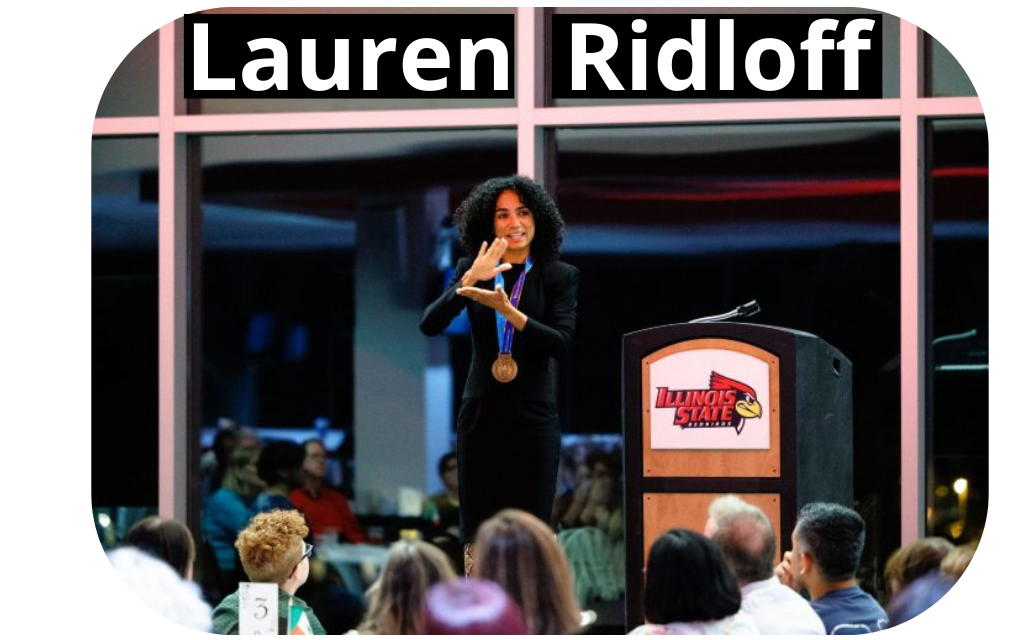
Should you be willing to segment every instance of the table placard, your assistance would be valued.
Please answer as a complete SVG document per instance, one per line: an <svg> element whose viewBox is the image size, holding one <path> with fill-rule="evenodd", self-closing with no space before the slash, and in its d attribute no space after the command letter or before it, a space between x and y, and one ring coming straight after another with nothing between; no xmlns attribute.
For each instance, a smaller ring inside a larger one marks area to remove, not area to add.
<svg viewBox="0 0 1034 640"><path fill-rule="evenodd" d="M239 586L239 635L278 635L278 588L276 584L270 583L257 583L241 582Z"/></svg>

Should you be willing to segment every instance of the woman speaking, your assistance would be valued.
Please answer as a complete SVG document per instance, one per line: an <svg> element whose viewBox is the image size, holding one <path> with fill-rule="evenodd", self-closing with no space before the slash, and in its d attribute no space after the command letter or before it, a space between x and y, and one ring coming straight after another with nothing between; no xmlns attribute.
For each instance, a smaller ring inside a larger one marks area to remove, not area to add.
<svg viewBox="0 0 1034 640"><path fill-rule="evenodd" d="M557 405L557 360L569 350L575 330L578 281L578 269L557 260L565 226L554 202L541 186L522 176L493 178L476 187L454 214L461 242L469 255L458 260L455 275L444 293L425 310L420 327L426 336L440 333L466 307L471 327L473 354L457 421L461 529L468 572L475 552L470 546L480 524L504 508L519 508L548 523L555 491L561 438Z"/></svg>

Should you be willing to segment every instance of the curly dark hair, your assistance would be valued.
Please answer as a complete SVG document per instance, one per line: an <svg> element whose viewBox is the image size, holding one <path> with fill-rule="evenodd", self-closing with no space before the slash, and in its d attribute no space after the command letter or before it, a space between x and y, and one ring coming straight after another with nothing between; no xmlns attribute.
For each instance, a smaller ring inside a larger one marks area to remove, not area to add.
<svg viewBox="0 0 1034 640"><path fill-rule="evenodd" d="M518 194L523 204L531 210L534 216L535 230L531 251L536 260L552 261L558 258L564 230L564 222L553 200L542 186L524 176L514 175L489 179L477 186L459 206L454 215L461 242L466 252L472 256L477 254L483 241L491 242L495 238L494 225L495 206L499 195L505 190L513 190Z"/></svg>

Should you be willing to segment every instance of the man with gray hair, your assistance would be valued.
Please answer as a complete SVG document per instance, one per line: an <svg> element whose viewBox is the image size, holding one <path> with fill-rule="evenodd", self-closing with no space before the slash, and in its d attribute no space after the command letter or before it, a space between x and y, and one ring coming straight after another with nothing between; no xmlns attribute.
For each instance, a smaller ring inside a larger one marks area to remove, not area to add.
<svg viewBox="0 0 1034 640"><path fill-rule="evenodd" d="M875 632L887 628L888 616L877 601L859 587L856 577L865 541L865 523L859 514L852 509L833 503L809 503L801 509L792 537L793 547L777 569L777 577L791 588L803 587L808 591L812 607L822 620L829 635L849 635Z"/></svg>
<svg viewBox="0 0 1034 640"><path fill-rule="evenodd" d="M763 635L823 635L827 632L822 621L809 604L796 592L780 583L774 572L774 562L776 558L776 539L770 520L763 511L732 494L714 500L709 507L709 519L703 533L715 542L732 573L736 578L742 594L741 609L750 616Z"/></svg>

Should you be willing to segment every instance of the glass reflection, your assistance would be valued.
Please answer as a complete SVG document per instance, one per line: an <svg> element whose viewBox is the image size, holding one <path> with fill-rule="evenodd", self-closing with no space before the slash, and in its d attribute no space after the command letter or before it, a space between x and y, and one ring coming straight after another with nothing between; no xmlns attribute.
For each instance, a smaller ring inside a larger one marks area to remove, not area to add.
<svg viewBox="0 0 1034 640"><path fill-rule="evenodd" d="M217 487L222 443L239 449L242 436L261 449L274 440L322 439L327 456L310 463L308 450L301 471L323 478L322 486L345 495L358 519L351 531L323 529L314 541L318 550L357 540L387 544L431 525L420 511L420 496L440 489L437 460L453 446L454 399L463 386L452 382L453 352L462 354L465 336L427 340L418 332L419 317L430 296L437 297L443 284L441 270L454 265L453 235L446 221L462 197L487 175L515 172L516 136L513 130L209 137L202 139L203 341L202 447L208 449L206 466L195 470L203 496ZM359 623L352 615L366 585L375 575L329 561L324 579L311 578L305 600L322 602L320 620L330 633L344 633ZM236 426L236 438L222 437Z"/></svg>
<svg viewBox="0 0 1034 640"><path fill-rule="evenodd" d="M929 534L941 536L958 543L979 541L986 517L988 494L989 354L988 315L989 260L988 140L986 122L982 119L936 120L929 125L933 153L929 177L932 206L934 270L932 301L931 382L933 403L931 426L933 461L933 486L929 487Z"/></svg>
<svg viewBox="0 0 1034 640"><path fill-rule="evenodd" d="M844 352L854 362L855 504L871 527L861 576L872 590L879 590L882 566L899 541L899 450L900 336L899 130L897 122L846 122L558 130L557 202L570 226L564 256L581 269L580 317L593 320L581 323L568 386L573 401L569 423L574 430L619 433L621 428L620 379L612 373L618 365L624 333L720 313L756 298L763 309L756 322L813 332Z"/></svg>
<svg viewBox="0 0 1034 640"><path fill-rule="evenodd" d="M95 139L92 144L92 196L91 203L92 259L91 287L92 303L92 443L91 452L92 496L97 533L105 549L115 545L136 520L155 511L158 495L157 461L158 457L158 223L156 193L157 140L153 138L132 139Z"/></svg>

